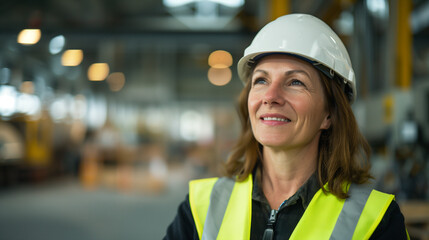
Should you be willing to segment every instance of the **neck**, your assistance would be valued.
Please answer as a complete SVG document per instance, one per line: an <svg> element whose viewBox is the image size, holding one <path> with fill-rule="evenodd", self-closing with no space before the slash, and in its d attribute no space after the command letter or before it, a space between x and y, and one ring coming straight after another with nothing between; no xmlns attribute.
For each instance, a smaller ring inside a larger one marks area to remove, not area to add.
<svg viewBox="0 0 429 240"><path fill-rule="evenodd" d="M282 202L290 197L297 192L299 188L303 185L316 170L317 156L317 148L313 149L298 150L292 151L277 150L269 147L264 147L262 165L262 189L272 209L277 209Z"/></svg>

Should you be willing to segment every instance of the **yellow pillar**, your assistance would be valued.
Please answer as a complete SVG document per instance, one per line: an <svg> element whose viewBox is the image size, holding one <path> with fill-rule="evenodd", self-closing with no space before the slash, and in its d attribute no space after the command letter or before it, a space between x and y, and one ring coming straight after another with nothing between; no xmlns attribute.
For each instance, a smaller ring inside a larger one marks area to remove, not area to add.
<svg viewBox="0 0 429 240"><path fill-rule="evenodd" d="M396 49L397 53L396 66L396 86L403 89L407 89L411 86L412 78L412 35L410 23L410 17L412 9L412 4L411 0L397 0L397 8L398 12L397 19L397 44Z"/></svg>
<svg viewBox="0 0 429 240"><path fill-rule="evenodd" d="M269 3L268 14L268 20L271 21L275 20L277 18L286 14L290 13L290 0L269 0L268 3Z"/></svg>

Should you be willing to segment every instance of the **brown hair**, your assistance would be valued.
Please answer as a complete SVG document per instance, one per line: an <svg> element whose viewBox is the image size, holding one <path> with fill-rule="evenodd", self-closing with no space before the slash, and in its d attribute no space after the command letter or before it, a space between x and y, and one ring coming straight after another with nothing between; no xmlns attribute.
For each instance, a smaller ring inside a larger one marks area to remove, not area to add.
<svg viewBox="0 0 429 240"><path fill-rule="evenodd" d="M319 154L317 164L317 169L319 185L325 192L328 191L340 198L344 199L348 197L347 193L344 189L344 183L352 183L361 184L367 182L371 177L369 173L370 166L369 162L370 152L370 146L366 140L360 132L349 102L344 92L344 85L341 81L331 80L319 72L321 78L331 119L331 126L328 130L323 130L319 142ZM250 88L250 79L239 96L238 103L238 110L242 126L242 131L237 143L227 161L225 165L225 174L230 177L236 177L238 181L243 181L254 169L257 162L262 156L261 146L254 137L252 132L247 105ZM327 190L323 187L327 183Z"/></svg>

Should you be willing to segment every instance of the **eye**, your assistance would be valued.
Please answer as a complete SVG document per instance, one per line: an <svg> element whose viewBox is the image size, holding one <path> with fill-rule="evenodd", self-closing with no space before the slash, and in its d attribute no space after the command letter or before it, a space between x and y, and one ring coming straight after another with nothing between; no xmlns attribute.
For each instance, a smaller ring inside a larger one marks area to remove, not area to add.
<svg viewBox="0 0 429 240"><path fill-rule="evenodd" d="M255 78L257 79L253 80L253 85L264 84L264 86L267 82L266 79L262 78Z"/></svg>
<svg viewBox="0 0 429 240"><path fill-rule="evenodd" d="M305 86L305 85L302 81L295 79L293 79L290 83L290 85L295 86Z"/></svg>

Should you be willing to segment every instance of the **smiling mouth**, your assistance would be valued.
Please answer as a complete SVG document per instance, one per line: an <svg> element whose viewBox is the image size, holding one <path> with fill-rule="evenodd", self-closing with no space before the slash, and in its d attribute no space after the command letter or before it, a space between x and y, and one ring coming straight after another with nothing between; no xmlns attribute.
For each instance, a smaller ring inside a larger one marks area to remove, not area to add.
<svg viewBox="0 0 429 240"><path fill-rule="evenodd" d="M263 119L265 121L274 121L287 122L291 122L291 120L286 118L270 117L265 117L260 119Z"/></svg>

